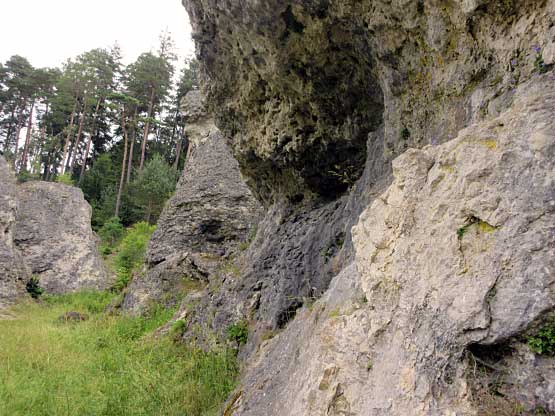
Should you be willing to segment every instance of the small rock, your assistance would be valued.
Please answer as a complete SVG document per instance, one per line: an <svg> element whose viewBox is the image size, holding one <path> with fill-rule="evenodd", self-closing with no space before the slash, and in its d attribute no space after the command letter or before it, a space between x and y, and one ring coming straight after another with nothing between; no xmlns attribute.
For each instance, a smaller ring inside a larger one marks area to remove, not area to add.
<svg viewBox="0 0 555 416"><path fill-rule="evenodd" d="M89 316L75 311L71 311L65 313L58 318L58 321L62 323L66 323L79 322L87 321L89 318Z"/></svg>

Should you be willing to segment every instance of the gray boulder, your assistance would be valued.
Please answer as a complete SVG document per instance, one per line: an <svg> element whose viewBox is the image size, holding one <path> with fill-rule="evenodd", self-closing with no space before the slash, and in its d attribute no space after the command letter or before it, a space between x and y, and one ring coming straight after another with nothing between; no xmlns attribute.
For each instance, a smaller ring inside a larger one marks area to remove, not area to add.
<svg viewBox="0 0 555 416"><path fill-rule="evenodd" d="M15 245L14 240L14 234L15 224L18 206L17 197L17 191L15 178L3 157L0 157L0 312L25 294L25 283L30 277L30 273Z"/></svg>
<svg viewBox="0 0 555 416"><path fill-rule="evenodd" d="M87 289L100 290L110 288L111 278L97 249L98 240L91 228L91 208L85 200L80 189L62 184L36 181L23 184L18 187L19 209L17 213L14 234L15 244L24 257L33 274L39 278L41 287L48 293L59 294Z"/></svg>

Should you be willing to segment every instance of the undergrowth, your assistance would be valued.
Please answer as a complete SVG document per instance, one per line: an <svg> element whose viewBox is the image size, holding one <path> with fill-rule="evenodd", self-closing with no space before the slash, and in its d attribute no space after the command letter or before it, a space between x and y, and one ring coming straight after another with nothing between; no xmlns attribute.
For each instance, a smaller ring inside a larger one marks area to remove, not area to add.
<svg viewBox="0 0 555 416"><path fill-rule="evenodd" d="M124 289L129 282L134 272L141 268L144 262L144 257L150 238L156 227L145 222L140 222L125 230L120 226L118 218L113 218L99 231L102 241L102 246L101 250L104 255L112 255L108 260L109 266L115 271L116 279L113 288L114 291L118 292Z"/></svg>
<svg viewBox="0 0 555 416"><path fill-rule="evenodd" d="M220 406L234 387L237 370L234 352L223 351L207 353L194 348L173 343L170 337L154 337L151 332L168 321L173 311L154 307L146 317L113 316L103 312L116 294L87 292L73 295L56 296L44 295L42 303L31 302L20 305L13 310L14 320L0 321L0 415L21 416L50 415L79 416L87 415L112 416L178 416L201 416L216 415ZM57 317L68 311L86 312L90 319L84 322L65 324L58 322Z"/></svg>

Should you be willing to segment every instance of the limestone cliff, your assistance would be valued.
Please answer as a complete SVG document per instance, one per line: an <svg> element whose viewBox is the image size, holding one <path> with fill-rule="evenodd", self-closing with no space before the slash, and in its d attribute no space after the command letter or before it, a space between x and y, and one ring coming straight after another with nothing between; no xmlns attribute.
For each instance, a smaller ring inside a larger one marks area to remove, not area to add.
<svg viewBox="0 0 555 416"><path fill-rule="evenodd" d="M190 144L186 164L174 196L168 201L158 222L157 228L149 244L146 257L146 270L134 278L125 296L122 306L124 310L140 313L153 303L177 304L185 291L192 287L201 288L209 282L211 276L238 251L238 246L246 242L257 219L260 206L242 180L237 163L233 158L222 135L215 126L211 114L205 110L202 97L199 91L192 91L184 98L182 111L186 122L185 130Z"/></svg>
<svg viewBox="0 0 555 416"><path fill-rule="evenodd" d="M242 353L246 366L240 387L229 402L225 415L445 415L476 414L483 410L478 392L481 381L471 369L479 364L500 375L498 392L509 405L555 412L552 360L535 354L524 344L527 336L550 322L555 309L554 134L555 0L468 1L340 0L253 1L183 0L191 19L205 78L207 99L249 185L266 209L256 237L231 274L224 274L186 318L197 332L219 335L232 321L247 320L250 325L249 343Z"/></svg>

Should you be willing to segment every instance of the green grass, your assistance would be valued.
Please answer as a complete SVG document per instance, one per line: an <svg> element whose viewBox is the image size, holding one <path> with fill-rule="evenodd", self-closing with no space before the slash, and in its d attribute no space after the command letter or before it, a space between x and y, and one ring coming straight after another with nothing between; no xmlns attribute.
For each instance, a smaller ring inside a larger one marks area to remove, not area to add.
<svg viewBox="0 0 555 416"><path fill-rule="evenodd" d="M237 371L235 355L227 351L206 353L193 348L173 343L170 337L155 338L151 332L167 321L173 312L154 308L146 318L137 318L109 315L103 312L115 295L107 293L83 293L75 295L45 297L42 304L31 302L20 305L13 310L14 320L0 321L0 416L56 416L121 415L200 416L217 415L220 406L234 387ZM79 311L91 317L88 321L71 324L58 323L57 318L67 311Z"/></svg>

